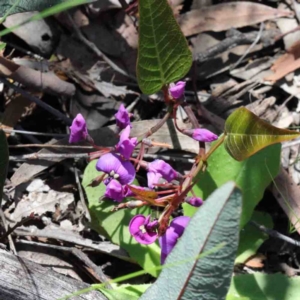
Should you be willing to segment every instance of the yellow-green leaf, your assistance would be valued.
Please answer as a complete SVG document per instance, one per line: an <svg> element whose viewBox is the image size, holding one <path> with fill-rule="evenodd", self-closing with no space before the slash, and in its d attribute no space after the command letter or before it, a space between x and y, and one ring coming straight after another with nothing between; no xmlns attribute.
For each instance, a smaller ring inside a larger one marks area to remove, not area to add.
<svg viewBox="0 0 300 300"><path fill-rule="evenodd" d="M192 56L185 38L177 22L174 17L173 12L167 1L168 0L139 0L139 43L137 69L137 77L139 86L143 93L148 94L152 94L160 90L163 85L176 81L186 75L190 68L192 63Z"/></svg>
<svg viewBox="0 0 300 300"><path fill-rule="evenodd" d="M244 107L240 107L229 116L225 124L225 133L224 146L228 153L236 160L241 161L251 156L262 149L270 145L294 139L300 136L299 132L275 127L268 123L262 120L250 111Z"/></svg>

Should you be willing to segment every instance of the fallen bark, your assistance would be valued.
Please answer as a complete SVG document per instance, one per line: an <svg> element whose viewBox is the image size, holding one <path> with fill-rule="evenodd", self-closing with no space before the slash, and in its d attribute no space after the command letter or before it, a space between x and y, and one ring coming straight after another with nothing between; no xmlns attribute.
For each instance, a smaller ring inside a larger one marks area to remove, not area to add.
<svg viewBox="0 0 300 300"><path fill-rule="evenodd" d="M28 260L21 258L3 250L0 250L0 266L1 270L0 275L0 300L58 300L75 292L89 287L89 285L71 278L59 274ZM71 299L92 300L106 300L106 297L97 291L92 291L81 295L72 297Z"/></svg>
<svg viewBox="0 0 300 300"><path fill-rule="evenodd" d="M28 87L38 91L42 91L50 94L70 97L74 95L76 90L74 85L70 83L64 81L59 78L53 73L42 73L28 67L19 65L3 57L0 57L0 76L8 77Z"/></svg>

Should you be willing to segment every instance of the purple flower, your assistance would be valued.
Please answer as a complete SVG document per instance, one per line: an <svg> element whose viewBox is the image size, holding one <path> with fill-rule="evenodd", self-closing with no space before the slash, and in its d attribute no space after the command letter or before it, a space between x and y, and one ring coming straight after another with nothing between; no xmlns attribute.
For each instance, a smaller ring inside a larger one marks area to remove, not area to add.
<svg viewBox="0 0 300 300"><path fill-rule="evenodd" d="M120 156L116 154L110 153L108 153L100 157L96 165L96 169L103 172L107 174L113 179L115 179L119 181L122 185L127 184L129 184L134 180L135 176L135 169L131 162L122 160Z"/></svg>
<svg viewBox="0 0 300 300"><path fill-rule="evenodd" d="M127 127L129 124L131 127L130 122L130 116L128 112L124 106L125 105L121 104L118 111L115 115L116 121L117 126L121 129L123 129Z"/></svg>
<svg viewBox="0 0 300 300"><path fill-rule="evenodd" d="M180 81L175 84L171 84L171 88L170 86L169 91L171 95L174 99L178 99L181 98L184 93L184 91L186 83L182 81Z"/></svg>
<svg viewBox="0 0 300 300"><path fill-rule="evenodd" d="M158 224L158 222L156 221L150 222L150 214L147 218L143 215L140 214L133 217L130 222L129 227L130 234L134 237L137 242L141 244L149 244L154 243L157 238L158 235L155 230Z"/></svg>
<svg viewBox="0 0 300 300"><path fill-rule="evenodd" d="M180 216L173 219L170 224L164 235L159 238L159 242L161 249L161 264L164 264L165 260L168 255L172 250L176 244L178 239L182 236L183 233L185 228L188 224L190 220L190 218L185 216Z"/></svg>
<svg viewBox="0 0 300 300"><path fill-rule="evenodd" d="M160 178L163 178L169 182L170 182L178 177L178 174L169 164L162 160L157 159L150 163L149 163L147 168L148 174L147 172L148 186L149 188L153 188L158 182Z"/></svg>
<svg viewBox="0 0 300 300"><path fill-rule="evenodd" d="M72 124L70 127L70 132L69 143L76 143L87 138L88 134L86 123L86 122L82 115L81 114L77 114L77 115L73 120Z"/></svg>
<svg viewBox="0 0 300 300"><path fill-rule="evenodd" d="M129 159L134 149L138 143L137 138L129 138L130 132L130 126L128 125L122 132L120 136L120 139L117 145L116 144L116 149L124 158Z"/></svg>
<svg viewBox="0 0 300 300"><path fill-rule="evenodd" d="M194 140L202 142L210 142L214 141L218 139L218 136L212 132L206 129L202 128L198 128L194 129L189 129L183 130L183 133L193 138Z"/></svg>
<svg viewBox="0 0 300 300"><path fill-rule="evenodd" d="M199 197L186 197L185 200L185 202L195 207L199 207L203 204L203 200Z"/></svg>
<svg viewBox="0 0 300 300"><path fill-rule="evenodd" d="M105 197L112 199L118 202L120 202L123 200L124 196L123 186L120 183L120 182L114 179L111 179L106 186Z"/></svg>

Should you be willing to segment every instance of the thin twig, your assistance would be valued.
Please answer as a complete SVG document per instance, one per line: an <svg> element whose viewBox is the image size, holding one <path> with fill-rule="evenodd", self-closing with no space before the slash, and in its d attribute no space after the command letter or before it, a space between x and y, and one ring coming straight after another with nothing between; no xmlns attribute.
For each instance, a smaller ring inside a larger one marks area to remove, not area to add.
<svg viewBox="0 0 300 300"><path fill-rule="evenodd" d="M19 93L30 101L35 103L39 106L43 108L55 116L63 121L68 125L70 126L72 124L72 120L68 118L63 114L59 111L42 101L36 97L26 92L26 91L19 87L9 82L9 81L2 77L0 77L0 82L4 83L6 85Z"/></svg>
<svg viewBox="0 0 300 300"><path fill-rule="evenodd" d="M34 219L33 218L32 216L27 216L29 217L24 218L20 221L16 223L13 227L9 228L4 235L0 236L0 240L4 240L4 239L12 234L17 228L22 226L27 222L30 220Z"/></svg>
<svg viewBox="0 0 300 300"><path fill-rule="evenodd" d="M197 62L203 62L218 55L239 45L246 44L252 44L256 40L257 36L257 32L242 33L235 29L229 30L230 36L226 38L220 42L216 45L211 47L204 52L199 53L196 58ZM275 39L281 31L278 30L268 30L261 34L260 40L265 46L270 45L275 43Z"/></svg>
<svg viewBox="0 0 300 300"><path fill-rule="evenodd" d="M272 229L267 228L263 225L261 225L259 224L254 221L250 221L251 224L255 226L259 229L267 234L272 237L283 240L284 241L295 246L300 247L300 241L295 240L291 238L280 233L279 232Z"/></svg>
<svg viewBox="0 0 300 300"><path fill-rule="evenodd" d="M76 145L60 145L42 144L21 144L19 145L10 145L9 148L22 148L26 147L26 148L30 147L35 148L56 148L77 149L96 149L92 146Z"/></svg>
<svg viewBox="0 0 300 300"><path fill-rule="evenodd" d="M236 68L249 53L255 46L259 41L261 38L262 33L264 29L264 23L262 22L260 26L260 28L256 38L253 42L248 48L245 52L238 60L230 69L230 71L231 71Z"/></svg>
<svg viewBox="0 0 300 300"><path fill-rule="evenodd" d="M97 278L96 279L105 284L107 289L112 289L111 284L110 286L109 281L105 274L103 273L102 269L93 262L90 259L84 252L77 248L73 247L71 248L62 246L47 244L36 242L24 240L19 240L18 243L19 243L46 248L57 250L65 252L70 252L79 259L83 262L85 263L85 265L93 270L93 276Z"/></svg>
<svg viewBox="0 0 300 300"><path fill-rule="evenodd" d="M18 130L13 129L9 129L3 128L2 130L7 133L17 133L27 135L38 135L42 136L59 137L64 138L70 136L67 134L49 133L36 132L32 131Z"/></svg>
<svg viewBox="0 0 300 300"><path fill-rule="evenodd" d="M120 68L101 51L94 43L90 41L83 35L81 31L75 23L70 14L68 12L67 14L68 18L75 32L77 38L82 42L93 52L100 58L104 60L109 66L117 72L123 75L128 77L136 82L136 78Z"/></svg>
<svg viewBox="0 0 300 300"><path fill-rule="evenodd" d="M15 161L34 160L51 160L60 158L63 159L74 158L72 159L89 158L89 154L87 153L78 153L80 154L72 153L64 153L60 154L46 153L33 153L31 154L27 154L14 156L10 156L9 159L11 161Z"/></svg>
<svg viewBox="0 0 300 300"><path fill-rule="evenodd" d="M78 187L79 194L81 203L83 207L83 209L85 213L86 219L87 217L88 222L91 222L91 217L85 201L83 190L79 179L78 171L75 164L74 169L74 171L76 183Z"/></svg>

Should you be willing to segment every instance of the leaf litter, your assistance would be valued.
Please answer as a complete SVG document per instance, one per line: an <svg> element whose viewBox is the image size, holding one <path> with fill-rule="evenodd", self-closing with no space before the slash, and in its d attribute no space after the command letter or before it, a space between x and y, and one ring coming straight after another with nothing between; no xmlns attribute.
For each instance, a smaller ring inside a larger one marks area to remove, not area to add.
<svg viewBox="0 0 300 300"><path fill-rule="evenodd" d="M299 6L292 0L287 7L280 1L177 1L171 0L170 4L193 53L196 68L189 72L186 99L192 105L200 120L216 132L220 132L228 115L243 105L268 122L282 128L296 127L300 124L299 30L298 25ZM72 118L78 113L82 113L87 120L88 126L95 141L104 145L114 145L116 140L115 129L112 120L120 104L124 103L133 115L133 134L140 135L158 122L164 115L161 94L147 96L142 94L135 81L138 38L138 14L133 17L125 13L119 1L110 0L93 2L21 28L7 40L7 47L0 62L0 72L4 72L3 61L10 61L10 67L20 66L18 71L26 70L44 80L55 77L55 83L50 80L49 89L30 83L21 71L20 78L12 78L22 84L32 94ZM70 261L57 252L48 257L40 247L23 246L22 240L57 246L75 246L89 255L98 266L103 266L107 276L116 277L127 272L129 266L137 268L124 250L108 241L104 233L94 231L86 219L77 182L80 182L86 163L83 159L75 162L79 174L77 179L74 171L74 160L62 157L49 161L38 159L31 161L11 161L5 188L3 210L10 227L35 214L35 217L17 228L13 237L19 254L44 265L56 264L59 269L66 268L65 274L90 283L96 282L86 268L75 268L74 259ZM299 232L300 205L298 143L286 142L282 154L282 168L256 210L268 213L272 218L276 229L293 237ZM66 134L64 138L20 134L16 132L7 133L8 141L11 146L26 144L42 144L67 145L68 127L58 119L38 106L31 104L11 89L1 87L1 93L4 100L2 128L43 132L50 134ZM242 261L238 275L258 270L265 273L284 272L290 275L297 262L300 252L283 242L276 243L271 239L266 239ZM193 158L197 152L197 144L174 130L175 125L171 122L154 136L155 141L169 143L172 148L166 151L159 147L150 148L148 155L157 158L164 156L174 160L184 157ZM22 148L10 148L10 156L34 153L38 150L29 146ZM12 26L18 23L22 14L9 17L3 26ZM39 150L38 154L53 154L64 153L66 149L47 149ZM69 87L74 93L71 97L56 91L60 88ZM181 127L190 128L183 114L178 116ZM141 279L140 283L148 283L154 280L148 277ZM68 153L81 153L80 149L68 149ZM106 267L107 265L120 266L117 271ZM194 91L198 94L202 108L194 97ZM284 225L291 221L291 233ZM178 167L187 170L187 166L177 162ZM79 39L78 30L83 34L84 39ZM75 23L70 23L69 15Z"/></svg>

